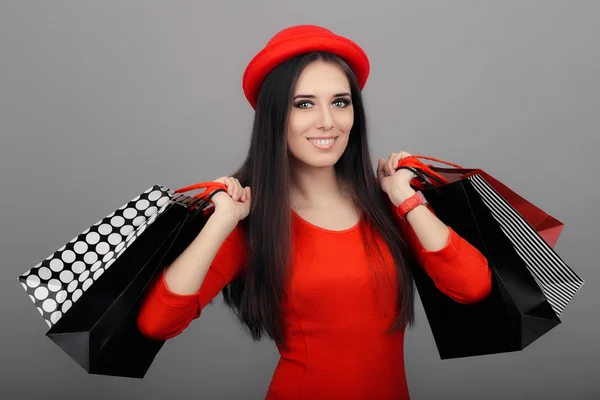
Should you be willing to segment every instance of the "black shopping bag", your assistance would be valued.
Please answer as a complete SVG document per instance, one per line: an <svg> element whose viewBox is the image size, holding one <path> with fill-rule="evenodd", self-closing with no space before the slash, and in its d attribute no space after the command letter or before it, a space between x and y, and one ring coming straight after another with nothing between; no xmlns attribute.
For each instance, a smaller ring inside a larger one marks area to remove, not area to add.
<svg viewBox="0 0 600 400"><path fill-rule="evenodd" d="M203 227L210 214L210 199L213 194L224 189L223 185L214 182L200 184L174 191L158 185L150 188L76 237L45 260L20 276L19 280L50 328L46 335L90 374L143 378L165 341L147 339L137 330L136 319L143 294L154 276L173 261L191 242ZM180 193L204 187L204 192L194 198Z"/></svg>
<svg viewBox="0 0 600 400"><path fill-rule="evenodd" d="M480 303L466 305L455 302L437 289L429 276L421 268L414 268L413 277L441 358L447 359L510 352L522 350L561 323L559 315L584 282L574 271L570 269L533 227L478 174L447 184L431 184L437 180L423 170L402 166L412 170L424 184L420 189L440 220L475 247L486 257L492 272L492 290L488 297Z"/></svg>

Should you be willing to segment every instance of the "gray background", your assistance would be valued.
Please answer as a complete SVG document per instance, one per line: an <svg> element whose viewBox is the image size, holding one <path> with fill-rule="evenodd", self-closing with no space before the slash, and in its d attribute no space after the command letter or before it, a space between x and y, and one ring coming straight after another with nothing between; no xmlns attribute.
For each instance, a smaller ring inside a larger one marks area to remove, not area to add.
<svg viewBox="0 0 600 400"><path fill-rule="evenodd" d="M413 399L591 399L600 396L597 361L600 354L597 303L598 187L598 148L600 3L596 1L305 1L216 2L194 1L1 1L0 6L0 232L1 386L7 398L56 399L195 399L259 399L264 396L279 355L271 342L252 343L218 299L185 333L165 345L144 380L89 376L44 336L47 327L15 278L92 224L155 183L174 188L228 174L240 164L248 145L253 112L242 95L241 78L245 65L277 31L292 24L317 23L353 39L367 51L373 71L364 92L374 158L402 149L484 169L567 224L555 249L587 282L563 315L563 323L523 352L440 362L419 300L417 328L406 333L406 370Z"/></svg>

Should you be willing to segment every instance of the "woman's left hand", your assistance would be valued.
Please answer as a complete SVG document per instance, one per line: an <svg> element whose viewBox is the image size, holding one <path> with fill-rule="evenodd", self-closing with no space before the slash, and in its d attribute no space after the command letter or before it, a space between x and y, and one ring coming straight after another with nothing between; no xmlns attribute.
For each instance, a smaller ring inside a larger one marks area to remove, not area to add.
<svg viewBox="0 0 600 400"><path fill-rule="evenodd" d="M377 171L378 181L383 191L387 194L394 205L397 206L402 202L416 192L411 188L410 183L415 176L413 172L405 169L396 170L399 161L412 155L408 152L400 151L400 152L391 154L387 160L379 159Z"/></svg>

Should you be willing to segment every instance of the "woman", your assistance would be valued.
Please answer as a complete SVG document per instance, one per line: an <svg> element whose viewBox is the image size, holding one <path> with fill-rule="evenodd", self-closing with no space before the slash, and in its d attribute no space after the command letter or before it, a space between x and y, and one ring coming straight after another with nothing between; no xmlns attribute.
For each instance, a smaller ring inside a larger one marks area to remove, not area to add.
<svg viewBox="0 0 600 400"><path fill-rule="evenodd" d="M361 91L369 73L368 57L356 44L321 27L306 25L290 27L278 33L247 67L243 81L245 95L255 111L251 145L245 162L233 176L216 179L229 189L213 196L215 211L191 245L154 281L140 310L137 326L149 338L168 339L180 334L222 290L224 298L256 341L266 335L275 341L281 354L266 399L409 399L403 359L404 329L413 323L414 291L410 268L424 268L441 291L460 303L475 303L485 298L490 291L491 275L485 257L435 216L409 184L414 175L408 170L396 170L399 161L410 154L404 152L392 153L387 160L379 160L376 176L372 169Z"/></svg>

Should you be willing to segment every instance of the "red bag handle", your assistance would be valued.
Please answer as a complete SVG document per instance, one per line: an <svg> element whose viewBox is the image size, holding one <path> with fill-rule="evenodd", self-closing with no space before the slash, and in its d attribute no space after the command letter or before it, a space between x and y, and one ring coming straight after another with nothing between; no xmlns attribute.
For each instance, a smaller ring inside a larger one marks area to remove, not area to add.
<svg viewBox="0 0 600 400"><path fill-rule="evenodd" d="M227 191L227 187L223 184L218 182L213 182L207 181L198 183L182 188L175 190L176 193L183 193L194 190L201 189L206 189L200 193L193 196L194 198L206 200L210 201L210 198L215 194L220 191Z"/></svg>
<svg viewBox="0 0 600 400"><path fill-rule="evenodd" d="M432 186L442 186L450 183L446 178L434 171L428 166L423 163L414 156L409 156L399 161L398 165L396 169L409 169L418 176L410 183L421 190L427 185Z"/></svg>
<svg viewBox="0 0 600 400"><path fill-rule="evenodd" d="M432 157L425 156L419 155L412 155L412 157L419 159L428 160L451 166L458 169L464 169L462 166L446 161Z"/></svg>
<svg viewBox="0 0 600 400"><path fill-rule="evenodd" d="M193 196L196 199L200 199L209 203L211 203L211 198L217 193L222 191L227 192L227 188L224 184L217 182L208 182L202 182L182 188L175 190L176 193L183 193L194 190L199 189L205 189L204 191ZM202 215L207 216L212 213L213 209L212 207L208 207L200 211ZM196 204L189 208L190 210L194 210L198 204Z"/></svg>

